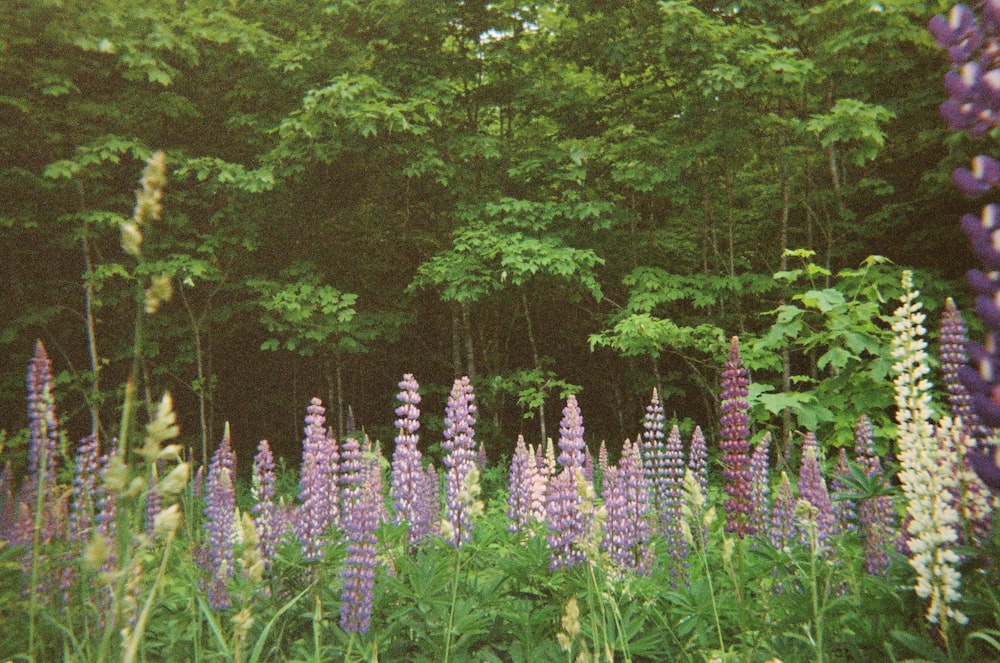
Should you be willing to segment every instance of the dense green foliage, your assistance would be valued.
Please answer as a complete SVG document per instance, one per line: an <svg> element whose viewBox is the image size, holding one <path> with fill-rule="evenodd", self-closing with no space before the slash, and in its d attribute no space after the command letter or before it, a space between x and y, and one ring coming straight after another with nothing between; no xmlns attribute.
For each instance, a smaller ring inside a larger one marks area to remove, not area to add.
<svg viewBox="0 0 1000 663"><path fill-rule="evenodd" d="M349 406L363 425L388 426L383 409L401 372L411 371L432 385L469 373L490 413L488 434L504 441L552 429L558 397L578 391L595 438L631 438L649 388L658 385L675 415L712 427L723 339L738 333L757 364L760 403L790 427L831 425L838 441L858 410L889 402L887 392L848 406L825 402L838 388L820 378L878 377L880 323L872 322L879 284L852 273L874 252L935 276L922 285L930 309L967 262L945 173L965 152L935 118L942 61L924 26L943 3L817 1L560 3L401 1L315 3L199 0L161 3L18 0L0 8L0 199L5 258L0 264L1 421L10 430L21 428L21 372L36 338L44 338L62 370L65 426L76 435L118 419L113 392L131 366L132 277L166 272L177 295L145 328L139 394L174 392L189 444L215 439L227 419L240 440L271 436L279 453L293 453L299 426L295 406L314 393L337 407L336 425L343 431ZM166 150L170 169L164 220L146 236L146 260L137 267L118 247L118 224L129 214L135 172L152 149Z"/></svg>

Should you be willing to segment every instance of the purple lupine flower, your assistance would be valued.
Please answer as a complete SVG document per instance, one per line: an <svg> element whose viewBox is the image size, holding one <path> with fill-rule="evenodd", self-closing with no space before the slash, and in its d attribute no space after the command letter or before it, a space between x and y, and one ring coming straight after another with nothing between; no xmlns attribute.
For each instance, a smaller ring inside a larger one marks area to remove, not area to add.
<svg viewBox="0 0 1000 663"><path fill-rule="evenodd" d="M420 487L417 517L419 521L428 523L429 531L432 531L441 511L440 497L441 483L441 477L432 462L424 470L424 476Z"/></svg>
<svg viewBox="0 0 1000 663"><path fill-rule="evenodd" d="M488 461L487 453L485 448L485 444L480 440L477 451L477 458L476 462L477 466L481 471L485 469Z"/></svg>
<svg viewBox="0 0 1000 663"><path fill-rule="evenodd" d="M769 480L770 451L771 435L767 431L758 442L751 456L750 463L751 489L751 502L752 506L751 523L757 533L763 533L767 531L770 525Z"/></svg>
<svg viewBox="0 0 1000 663"><path fill-rule="evenodd" d="M671 485L669 483L664 435L664 412L656 389L654 388L650 403L647 407L643 422L643 431L639 451L646 480L651 492L652 509L656 516L657 529L662 532L668 516L664 513L670 500Z"/></svg>
<svg viewBox="0 0 1000 663"><path fill-rule="evenodd" d="M581 543L587 532L587 519L581 509L582 499L577 486L577 475L583 480L578 468L565 468L549 482L546 497L546 520L548 524L547 538L550 550L549 569L569 568L584 560L585 556Z"/></svg>
<svg viewBox="0 0 1000 663"><path fill-rule="evenodd" d="M325 410L320 399L314 397L307 409L304 431L302 466L300 481L300 504L296 519L296 532L301 545L303 558L308 561L321 560L324 538L331 527L338 524L340 511L340 496L337 484L338 452L335 439L325 429Z"/></svg>
<svg viewBox="0 0 1000 663"><path fill-rule="evenodd" d="M15 506L16 506L13 493L13 477L9 460L5 465L3 470L0 474L0 540L9 540L11 536L16 514Z"/></svg>
<svg viewBox="0 0 1000 663"><path fill-rule="evenodd" d="M971 406L969 392L959 378L960 368L969 361L966 351L967 331L963 316L956 306L952 297L947 297L942 312L939 339L939 357L942 382L947 391L952 416L961 420L963 424L978 442L987 438L989 432L983 427Z"/></svg>
<svg viewBox="0 0 1000 663"><path fill-rule="evenodd" d="M148 489L146 492L145 517L145 527L147 534L152 535L154 531L154 522L157 515L159 515L162 509L162 498L158 490L158 476L154 465L151 469Z"/></svg>
<svg viewBox="0 0 1000 663"><path fill-rule="evenodd" d="M236 459L231 447L229 431L227 426L222 441L210 460L206 489L206 504L205 508L209 570L211 576L208 593L210 605L217 610L229 608L231 601L226 581L234 574L234 562L235 492L232 479L235 471Z"/></svg>
<svg viewBox="0 0 1000 663"><path fill-rule="evenodd" d="M616 565L646 574L650 573L648 547L650 533L647 515L649 511L649 492L637 448L626 439L617 468L610 468L602 490L607 516L604 522L604 535L601 546Z"/></svg>
<svg viewBox="0 0 1000 663"><path fill-rule="evenodd" d="M19 529L24 529L22 543L30 542L36 526L34 522L40 490L44 506L41 514L42 522L38 525L42 543L47 544L58 536L59 521L55 502L57 497L55 468L58 460L59 431L52 388L53 381L51 363L43 344L40 340L36 342L34 354L29 364L27 375L27 405L30 434L28 450L29 454L26 483L22 488L21 500L28 506L28 513L19 518ZM26 562L30 564L30 550Z"/></svg>
<svg viewBox="0 0 1000 663"><path fill-rule="evenodd" d="M58 457L59 432L52 389L52 380L51 363L43 344L39 339L36 343L34 355L29 364L27 376L27 397L30 434L28 472L37 482L40 475L44 474L44 483L46 487L53 488L55 481L55 468Z"/></svg>
<svg viewBox="0 0 1000 663"><path fill-rule="evenodd" d="M937 15L930 21L929 29L941 47L946 49L953 68L945 75L945 86L950 98L941 105L941 115L954 131L965 131L974 137L982 136L1000 125L1000 69L996 55L1000 50L1000 7L992 0L975 4L975 10L960 4L952 8L947 18ZM962 216L961 225L984 269L968 272L968 282L976 294L975 311L987 328L987 338L983 344L969 342L966 348L971 365L962 366L957 375L969 392L969 404L983 426L994 428L1000 426L1000 304L997 297L1000 284L1000 206L987 203L978 219L972 213ZM971 169L955 169L952 182L966 195L972 197L992 191L1000 179L1000 164L988 156L980 155L973 158ZM1000 458L995 444L982 444L981 451L968 454L968 461L984 483L994 490L1000 490ZM977 425L962 421L968 427Z"/></svg>
<svg viewBox="0 0 1000 663"><path fill-rule="evenodd" d="M790 549L796 542L796 529L794 516L796 500L791 483L786 472L781 472L781 479L775 492L773 503L770 516L769 538L773 546L778 550Z"/></svg>
<svg viewBox="0 0 1000 663"><path fill-rule="evenodd" d="M846 449L842 447L838 452L838 457L831 476L830 489L835 521L835 532L855 531L857 515L855 502L845 496L848 492L846 480L850 475L850 471Z"/></svg>
<svg viewBox="0 0 1000 663"><path fill-rule="evenodd" d="M526 530L532 521L531 513L530 472L536 469L535 460L533 456L529 454L523 435L519 435L511 461L509 473L509 491L507 503L508 507L507 514L510 521L508 528L511 532L522 532Z"/></svg>
<svg viewBox="0 0 1000 663"><path fill-rule="evenodd" d="M360 487L364 480L365 465L360 441L356 435L344 438L341 448L338 481L340 488L340 509L344 509L352 504Z"/></svg>
<svg viewBox="0 0 1000 663"><path fill-rule="evenodd" d="M607 447L605 441L602 439L598 453L598 468L602 474L606 473L609 467L609 463Z"/></svg>
<svg viewBox="0 0 1000 663"><path fill-rule="evenodd" d="M981 45L982 37L979 31L975 14L963 4L957 4L951 8L948 18L936 16L931 19L928 27L940 47L948 50L950 60L956 64L969 61Z"/></svg>
<svg viewBox="0 0 1000 663"><path fill-rule="evenodd" d="M722 375L721 412L721 463L723 467L724 487L728 497L724 502L726 517L725 532L736 533L741 538L755 533L751 520L752 507L749 462L749 405L746 399L748 395L748 378L740 356L738 338L733 336L729 352Z"/></svg>
<svg viewBox="0 0 1000 663"><path fill-rule="evenodd" d="M400 391L397 397L401 404L395 411L397 417L395 425L399 432L395 439L395 447L392 460L392 476L390 493L394 506L394 516L396 524L407 524L407 539L410 545L416 545L429 535L432 521L419 519L424 513L420 506L421 493L424 476L422 457L417 445L419 441L420 413L418 406L421 400L419 393L419 385L412 374L405 374L399 385Z"/></svg>
<svg viewBox="0 0 1000 663"><path fill-rule="evenodd" d="M340 573L342 585L340 616L340 626L345 632L364 633L370 628L377 549L376 530L378 526L379 507L382 502L381 492L373 483L374 474L367 470L354 495L355 499L343 513L343 524L347 541L347 555Z"/></svg>
<svg viewBox="0 0 1000 663"><path fill-rule="evenodd" d="M952 174L952 182L962 193L971 198L975 198L990 192L1000 181L1000 163L989 157L980 155L973 158L971 169L957 168Z"/></svg>
<svg viewBox="0 0 1000 663"><path fill-rule="evenodd" d="M684 500L684 489L683 485L685 469L682 437L678 426L673 425L664 446L661 464L657 474L661 484L660 509L657 515L661 530L668 540L670 548L678 558L686 557L686 541L683 534L682 517L682 507Z"/></svg>
<svg viewBox="0 0 1000 663"><path fill-rule="evenodd" d="M367 483L378 498L375 502L377 520L378 524L389 522L389 516L384 497L384 485L382 471L382 457L381 445L379 441L372 445L366 435L363 456L363 482Z"/></svg>
<svg viewBox="0 0 1000 663"><path fill-rule="evenodd" d="M558 444L560 451L557 461L562 468L583 467L585 458L584 452L585 448L583 419L575 395L569 394L560 424L560 435Z"/></svg>
<svg viewBox="0 0 1000 663"><path fill-rule="evenodd" d="M101 457L97 439L93 436L88 436L80 440L77 448L67 536L67 540L81 544L89 540L93 529L101 467Z"/></svg>
<svg viewBox="0 0 1000 663"><path fill-rule="evenodd" d="M595 468L593 456L588 448L585 447L584 462L582 468L582 476L589 482L593 483L594 477L594 468Z"/></svg>
<svg viewBox="0 0 1000 663"><path fill-rule="evenodd" d="M797 486L800 497L810 503L816 510L817 541L822 545L833 532L836 522L832 503L827 487L826 482L821 473L818 448L815 436L811 431L804 434L799 479ZM803 530L803 543L809 543Z"/></svg>
<svg viewBox="0 0 1000 663"><path fill-rule="evenodd" d="M466 487L466 479L476 460L474 431L476 407L474 403L474 391L468 376L455 380L446 408L444 439L442 446L447 453L443 460L445 467L445 520L451 527L445 538L449 544L458 547L470 540L472 523L468 503L461 495Z"/></svg>
<svg viewBox="0 0 1000 663"><path fill-rule="evenodd" d="M278 520L278 509L275 501L276 491L275 486L276 482L273 455L268 442L265 438L259 442L253 465L251 491L254 503L251 509L258 538L258 545L265 568L269 568L275 556L277 547L282 537L281 526Z"/></svg>
<svg viewBox="0 0 1000 663"><path fill-rule="evenodd" d="M688 462L687 467L696 479L700 490L703 495L707 495L708 486L707 467L707 445L706 440L700 426L696 426L693 432L689 449Z"/></svg>
<svg viewBox="0 0 1000 663"><path fill-rule="evenodd" d="M870 575L885 576L889 568L888 546L896 539L897 517L891 496L883 495L862 499L857 507L857 517L864 548L865 568ZM862 415L855 427L855 462L864 469L869 478L881 477L882 473L881 461L876 453L872 426L867 416Z"/></svg>

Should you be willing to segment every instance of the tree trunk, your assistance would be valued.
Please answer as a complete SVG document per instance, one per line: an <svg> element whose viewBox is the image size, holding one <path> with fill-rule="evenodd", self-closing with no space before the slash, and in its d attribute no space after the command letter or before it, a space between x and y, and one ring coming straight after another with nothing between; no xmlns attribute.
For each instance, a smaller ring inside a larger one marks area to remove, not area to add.
<svg viewBox="0 0 1000 663"><path fill-rule="evenodd" d="M533 365L535 371L541 374L541 364L533 329L532 320L525 290L522 288L520 293L526 322L526 327L530 350L532 351ZM547 435L545 417L545 406L544 396L538 407L540 429L541 443L545 444L547 440Z"/></svg>

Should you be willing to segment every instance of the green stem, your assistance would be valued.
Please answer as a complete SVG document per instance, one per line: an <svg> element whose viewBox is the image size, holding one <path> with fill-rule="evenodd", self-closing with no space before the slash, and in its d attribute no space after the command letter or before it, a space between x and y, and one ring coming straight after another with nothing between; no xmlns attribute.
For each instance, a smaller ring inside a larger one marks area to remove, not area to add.
<svg viewBox="0 0 1000 663"><path fill-rule="evenodd" d="M39 454L37 462L37 474L38 478L32 538L31 574L29 608L29 637L28 650L30 659L35 660L36 623L38 606L39 558L41 551L41 543L43 519L45 512L45 489L46 469L48 462L48 426L44 417L39 417L40 430L39 437Z"/></svg>
<svg viewBox="0 0 1000 663"><path fill-rule="evenodd" d="M163 582L176 530L171 530L165 543L165 548L157 576L151 588L147 599L131 633L122 658L122 663L131 663L135 660L145 627L159 588Z"/></svg>
<svg viewBox="0 0 1000 663"><path fill-rule="evenodd" d="M450 652L452 632L454 625L454 619L457 597L458 580L460 571L461 553L460 543L456 543L455 570L452 580L452 589L448 623L446 632L446 636L444 656L444 663L448 663L450 658Z"/></svg>

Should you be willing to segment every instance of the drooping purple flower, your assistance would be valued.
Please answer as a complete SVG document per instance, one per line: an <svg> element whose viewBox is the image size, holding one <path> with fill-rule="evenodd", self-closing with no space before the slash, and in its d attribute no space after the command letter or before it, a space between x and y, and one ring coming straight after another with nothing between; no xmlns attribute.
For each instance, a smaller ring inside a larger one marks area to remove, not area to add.
<svg viewBox="0 0 1000 663"><path fill-rule="evenodd" d="M210 577L208 594L210 603L215 610L227 609L232 603L226 582L234 573L234 561L235 493L233 482L236 460L232 451L228 425L222 441L210 460L206 490L206 505L205 509L209 568Z"/></svg>
<svg viewBox="0 0 1000 663"><path fill-rule="evenodd" d="M395 447L392 460L392 475L390 493L394 507L394 517L396 524L407 524L407 539L410 545L415 545L429 536L432 520L419 520L424 513L420 506L422 486L425 477L422 465L422 456L418 448L419 439L420 413L418 406L421 400L419 393L419 385L412 374L405 374L399 385L400 391L397 397L401 404L395 410L397 418L395 423L398 433L395 439Z"/></svg>
<svg viewBox="0 0 1000 663"><path fill-rule="evenodd" d="M467 481L467 476L475 464L476 458L474 431L476 407L474 403L474 391L468 376L455 381L446 406L445 426L443 448L446 452L443 462L445 466L445 521L451 526L446 539L449 544L458 547L470 540L472 523L468 501L462 497Z"/></svg>
<svg viewBox="0 0 1000 663"><path fill-rule="evenodd" d="M300 504L296 519L296 532L301 545L303 558L308 561L321 560L324 541L330 528L339 523L340 507L340 495L337 482L337 473L339 457L336 441L325 428L325 410L320 399L314 397L307 409L305 420L302 466L300 478Z"/></svg>
<svg viewBox="0 0 1000 663"><path fill-rule="evenodd" d="M560 435L558 443L560 453L557 460L561 468L583 467L585 459L585 448L583 418L575 396L571 393L567 399L566 405L563 410L560 426Z"/></svg>
<svg viewBox="0 0 1000 663"><path fill-rule="evenodd" d="M803 439L799 480L797 484L799 494L801 498L809 502L816 510L817 541L822 545L834 531L836 521L826 482L821 473L818 448L815 436L812 432L807 432ZM808 544L808 539L804 530L802 536L802 542Z"/></svg>
<svg viewBox="0 0 1000 663"><path fill-rule="evenodd" d="M650 557L648 547L650 534L647 516L649 512L649 492L637 447L636 448L626 439L617 468L611 468L605 480L602 492L607 513L603 528L602 549L606 551L613 562L619 566L645 574L650 572Z"/></svg>
<svg viewBox="0 0 1000 663"><path fill-rule="evenodd" d="M259 442L253 465L251 491L254 503L251 509L258 538L258 545L265 568L269 568L274 558L277 547L282 537L282 529L279 521L277 505L275 501L276 493L276 480L273 455L268 442L265 438Z"/></svg>
<svg viewBox="0 0 1000 663"><path fill-rule="evenodd" d="M758 442L752 454L750 462L751 486L751 502L752 506L751 523L756 532L763 533L767 531L770 525L769 478L770 451L771 435L767 431Z"/></svg>
<svg viewBox="0 0 1000 663"><path fill-rule="evenodd" d="M343 514L343 524L347 541L347 555L340 573L342 587L340 617L340 627L348 632L363 633L369 630L372 607L375 570L377 564L376 533L379 509L382 499L381 491L373 483L374 474L368 471L363 482L357 486L356 499Z"/></svg>
<svg viewBox="0 0 1000 663"><path fill-rule="evenodd" d="M865 568L870 575L885 576L889 566L888 547L898 538L896 534L898 523L892 498L886 494L862 499L857 506L857 517L864 548ZM872 427L868 417L862 414L855 428L855 462L864 469L868 478L877 479L882 476L881 460L876 453Z"/></svg>
<svg viewBox="0 0 1000 663"><path fill-rule="evenodd" d="M738 338L733 336L729 352L722 375L721 412L721 443L722 455L720 460L723 467L724 489L728 497L724 502L726 518L725 531L743 538L754 533L751 517L752 509L749 447L749 405L747 401L749 381L740 356Z"/></svg>

